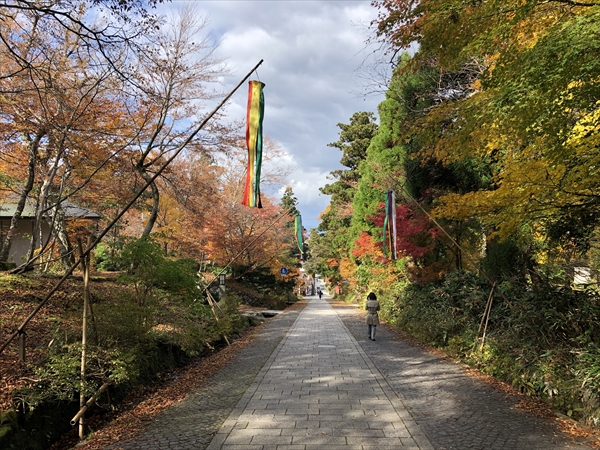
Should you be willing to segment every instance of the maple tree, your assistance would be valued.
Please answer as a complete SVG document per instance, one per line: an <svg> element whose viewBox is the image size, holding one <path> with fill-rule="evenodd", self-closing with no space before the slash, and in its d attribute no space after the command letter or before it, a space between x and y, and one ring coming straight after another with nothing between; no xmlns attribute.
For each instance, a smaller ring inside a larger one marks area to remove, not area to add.
<svg viewBox="0 0 600 450"><path fill-rule="evenodd" d="M195 14L192 6L187 6L170 18L169 27L145 38L148 48L138 54L138 70L135 83L142 88L137 93L133 119L140 129L130 149L135 159L134 166L137 174L147 183L166 156L178 148L181 144L197 127L202 118L198 112L206 101L216 95L207 87L227 72L224 62L214 56L215 47L206 32L206 20ZM202 152L228 141L232 133L220 124L212 124L187 147L188 152ZM151 233L159 214L160 196L159 183L151 182L149 194L149 215L141 236L146 236Z"/></svg>
<svg viewBox="0 0 600 450"><path fill-rule="evenodd" d="M293 230L286 225L292 218L281 205L277 205L274 199L263 192L263 208L249 208L241 204L245 181L244 174L246 167L246 151L244 142L241 138L215 161L218 165L218 186L210 203L209 212L202 233L206 243L207 257L223 266L237 256L235 264L240 269L236 276L261 268L267 268L272 274L278 274L281 266L293 266L290 255L295 247ZM263 167L261 179L265 186L276 186L282 182L289 168L280 163L285 153L279 145L266 135L263 142Z"/></svg>
<svg viewBox="0 0 600 450"><path fill-rule="evenodd" d="M82 188L90 180L89 175L100 168L110 152L110 148L119 142L119 122L121 110L118 103L114 101L115 81L112 70L102 65L96 65L93 53L80 50L81 42L76 34L68 33L56 36L55 24L40 24L32 29L16 28L15 23L3 24L3 31L11 40L3 40L2 66L14 74L10 77L4 78L0 84L2 92L2 129L4 170L12 175L6 186L18 196L17 211L11 222L11 227L3 243L1 259L7 258L14 229L28 197L34 198L37 204L35 226L28 259L32 259L34 248L44 245L39 238L43 214L49 214L54 235L60 247L64 264L73 262L72 249L67 236L61 202L73 188L71 183L77 171ZM28 168L26 175L19 166Z"/></svg>
<svg viewBox="0 0 600 450"><path fill-rule="evenodd" d="M598 213L596 191L598 187L596 174L598 138L598 101L599 95L597 78L600 69L595 58L590 58L590 50L600 44L593 30L599 14L591 9L553 27L530 48L517 55L505 55L500 58L491 78L484 83L487 108L474 100L471 108L482 111L469 129L479 129L471 133L472 145L465 146L465 153L481 157L489 156L495 160L494 190L470 193L462 200L455 196L443 200L447 206L440 210L444 215L457 206L456 215L464 214L464 208L456 204L469 202L490 226L497 226L500 235L506 237L518 230L524 223L542 223L554 237L569 235L585 239L593 229ZM439 142L438 153L448 158L459 157L448 155L446 143ZM568 67L556 64L557 59L569 61ZM466 138L460 132L453 141Z"/></svg>
<svg viewBox="0 0 600 450"><path fill-rule="evenodd" d="M596 27L599 5L595 2L492 2L461 4L439 0L420 2L387 0L374 2L381 12L376 22L378 36L390 43L395 52L418 42L419 50L406 67L416 73L430 66L440 73L440 79L448 73L465 74L449 85L439 83L431 96L435 101L407 124L401 138L405 141L417 135L419 158L441 173L452 174L479 173L463 179L457 189L436 192L432 199L436 207L433 211L438 219L458 223L473 222L472 232L478 227L487 238L487 252L497 246L491 241L513 239L532 262L525 265L530 273L535 259L542 260L540 245L557 254L553 249L574 244L583 255L594 239L598 214L595 195L598 116L598 76L600 72L595 54L598 46Z"/></svg>

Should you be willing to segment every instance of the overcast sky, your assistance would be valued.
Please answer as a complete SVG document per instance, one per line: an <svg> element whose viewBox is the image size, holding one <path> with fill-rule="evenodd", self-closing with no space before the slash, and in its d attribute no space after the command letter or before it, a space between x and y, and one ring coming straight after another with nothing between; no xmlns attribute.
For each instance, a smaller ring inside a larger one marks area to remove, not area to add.
<svg viewBox="0 0 600 450"><path fill-rule="evenodd" d="M217 54L228 59L232 72L224 81L226 90L232 89L248 71L264 58L264 62L258 70L258 78L266 85L264 89L265 101L264 133L279 143L289 155L289 163L296 168L287 180L297 198L304 226L309 229L318 226L318 216L329 204L329 197L321 194L318 189L327 183L329 172L342 167L339 163L341 152L326 145L339 139L337 123L348 123L352 113L360 111L376 111L383 95L366 97L358 95L361 85L359 68L373 48L366 47L365 42L369 35L367 26L377 13L369 1L247 0L228 1L227 0L195 2L201 14L207 15L210 21L209 28L217 39L222 39ZM232 119L245 119L247 86L238 90L227 110ZM173 0L168 8L176 8L185 2Z"/></svg>

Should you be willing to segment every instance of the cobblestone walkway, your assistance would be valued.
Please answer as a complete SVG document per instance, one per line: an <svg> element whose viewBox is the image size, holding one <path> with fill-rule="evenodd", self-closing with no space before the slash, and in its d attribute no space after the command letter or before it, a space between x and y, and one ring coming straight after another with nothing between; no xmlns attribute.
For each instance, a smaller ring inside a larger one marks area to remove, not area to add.
<svg viewBox="0 0 600 450"><path fill-rule="evenodd" d="M269 321L252 343L239 353L234 360L218 371L205 386L189 395L185 400L172 406L158 416L155 421L148 425L145 430L127 441L114 443L108 450L172 450L205 449L270 357L299 315L299 310L288 310Z"/></svg>
<svg viewBox="0 0 600 450"><path fill-rule="evenodd" d="M557 431L552 422L532 416L514 408L518 400L498 391L474 378L464 375L459 367L402 340L395 333L380 326L374 343L367 339L363 314L352 307L342 306L331 307L327 300L314 298L301 313L291 310L270 320L258 337L204 387L161 414L132 440L112 444L111 449L142 450L184 449L215 450L324 450L414 449L458 450L465 449L539 450L590 449L582 443L575 443Z"/></svg>

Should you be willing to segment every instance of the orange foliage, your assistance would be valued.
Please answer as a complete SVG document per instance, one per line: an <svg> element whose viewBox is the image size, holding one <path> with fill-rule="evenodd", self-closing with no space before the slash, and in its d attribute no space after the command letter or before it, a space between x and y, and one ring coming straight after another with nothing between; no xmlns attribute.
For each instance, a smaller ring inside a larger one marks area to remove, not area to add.
<svg viewBox="0 0 600 450"><path fill-rule="evenodd" d="M359 259L363 257L369 257L372 259L378 259L383 258L383 256L380 242L375 242L372 236L368 232L363 231L359 237L355 242L355 247L352 251L353 256Z"/></svg>

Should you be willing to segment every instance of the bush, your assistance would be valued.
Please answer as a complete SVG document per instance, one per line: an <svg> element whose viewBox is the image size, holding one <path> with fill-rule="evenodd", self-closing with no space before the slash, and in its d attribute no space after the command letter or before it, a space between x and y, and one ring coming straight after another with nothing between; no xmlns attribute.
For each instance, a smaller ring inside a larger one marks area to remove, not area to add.
<svg viewBox="0 0 600 450"><path fill-rule="evenodd" d="M125 270L126 266L120 256L120 251L107 245L103 243L99 243L96 247L93 253L94 263L98 271L118 271Z"/></svg>
<svg viewBox="0 0 600 450"><path fill-rule="evenodd" d="M189 299L198 299L202 291L198 290L197 268L191 260L172 260L165 257L160 244L149 237L145 237L129 243L122 250L122 261L128 268L128 273L120 278L124 281L134 283L138 304L143 306L147 301L153 290L158 289L183 296Z"/></svg>
<svg viewBox="0 0 600 450"><path fill-rule="evenodd" d="M505 282L500 286L510 301L510 306L496 293L490 316L485 347L479 352L478 330L491 287L474 273L455 272L447 275L442 281L423 285L410 284L399 294L390 299L382 296L382 316L391 323L405 330L423 342L436 346L489 374L510 383L526 394L538 396L570 416L595 424L600 423L600 347L600 299L595 292L560 289L548 284L528 285L515 282Z"/></svg>

